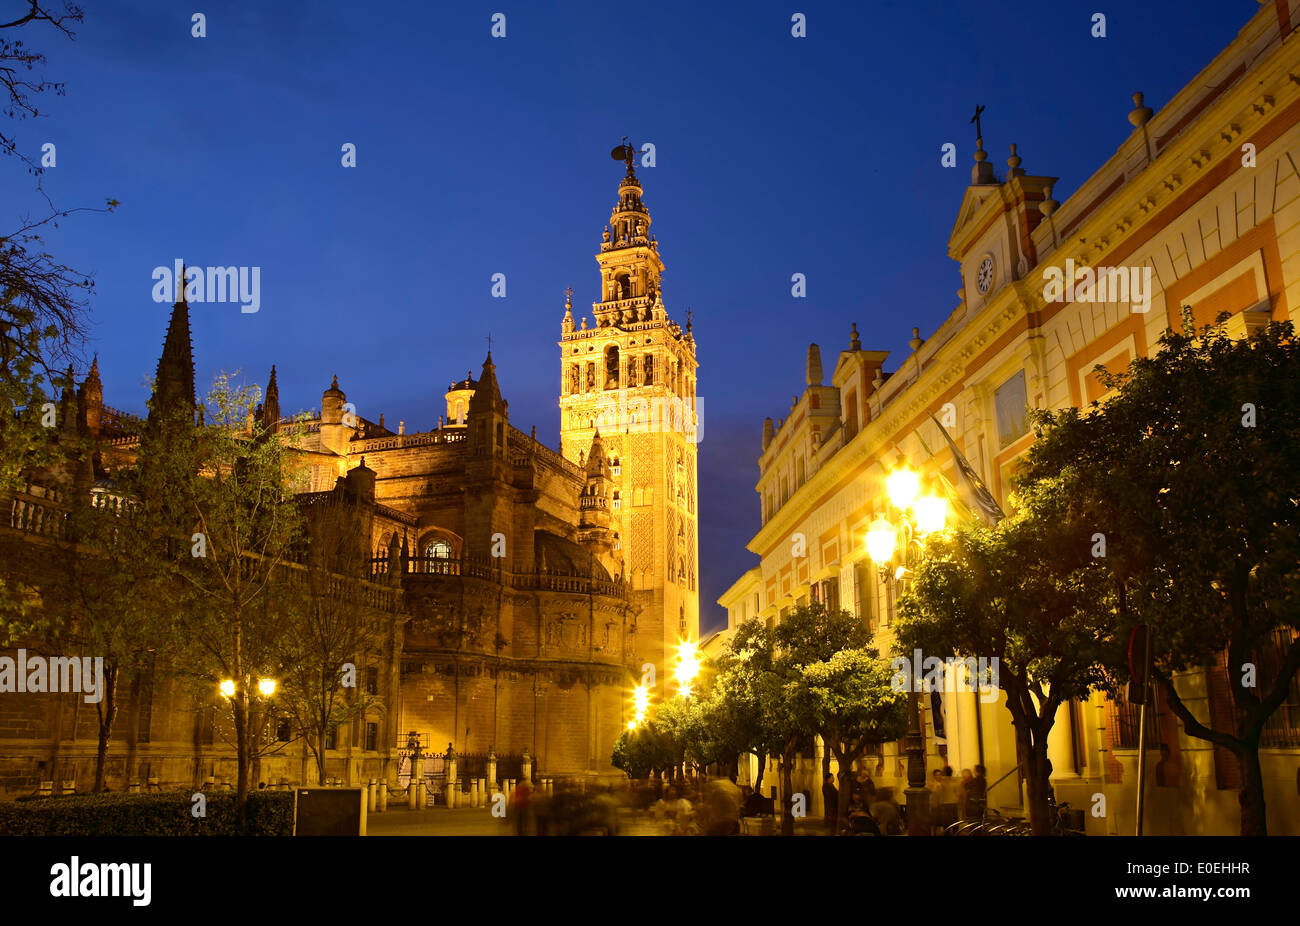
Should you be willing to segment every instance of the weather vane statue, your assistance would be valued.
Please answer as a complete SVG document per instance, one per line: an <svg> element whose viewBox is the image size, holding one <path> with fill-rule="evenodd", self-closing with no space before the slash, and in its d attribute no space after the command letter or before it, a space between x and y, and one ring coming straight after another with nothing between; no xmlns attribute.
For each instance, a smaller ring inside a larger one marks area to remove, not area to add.
<svg viewBox="0 0 1300 926"><path fill-rule="evenodd" d="M622 161L626 164L627 170L627 176L634 177L633 162L635 154L635 149L629 144L626 136L624 136L622 145L615 147L611 152L612 159Z"/></svg>

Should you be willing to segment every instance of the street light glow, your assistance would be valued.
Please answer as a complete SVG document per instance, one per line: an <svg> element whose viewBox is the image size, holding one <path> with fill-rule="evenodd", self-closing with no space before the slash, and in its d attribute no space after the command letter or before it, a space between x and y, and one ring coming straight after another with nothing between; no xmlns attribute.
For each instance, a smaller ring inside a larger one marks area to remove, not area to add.
<svg viewBox="0 0 1300 926"><path fill-rule="evenodd" d="M271 697L274 693L276 689L276 683L274 679L266 678L259 679L258 687L259 693L264 697Z"/></svg>
<svg viewBox="0 0 1300 926"><path fill-rule="evenodd" d="M869 556L877 566L882 566L890 561L894 555L896 544L896 533L894 527L882 516L878 516L869 529L866 536L866 543Z"/></svg>
<svg viewBox="0 0 1300 926"><path fill-rule="evenodd" d="M235 690L235 684L233 680L228 679L221 682L219 688L221 694L227 698L233 697Z"/></svg>
<svg viewBox="0 0 1300 926"><path fill-rule="evenodd" d="M886 488L891 501L899 510L906 510L912 505L920 491L920 478L917 472L907 467L901 467L889 474L886 480Z"/></svg>
<svg viewBox="0 0 1300 926"><path fill-rule="evenodd" d="M699 672L700 665L696 643L688 641L682 641L679 646L678 663L674 673L683 696L689 697L691 692L691 682Z"/></svg>
<svg viewBox="0 0 1300 926"><path fill-rule="evenodd" d="M914 506L915 518L918 530L921 534L925 534L942 531L946 525L948 503L945 497L933 495L924 495L916 500Z"/></svg>

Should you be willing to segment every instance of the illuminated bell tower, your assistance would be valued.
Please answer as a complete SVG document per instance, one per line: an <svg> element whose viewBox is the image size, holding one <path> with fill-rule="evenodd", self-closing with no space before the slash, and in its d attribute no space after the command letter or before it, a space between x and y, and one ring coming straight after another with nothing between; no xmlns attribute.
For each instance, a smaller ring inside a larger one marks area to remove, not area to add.
<svg viewBox="0 0 1300 926"><path fill-rule="evenodd" d="M641 198L642 187L633 170L634 149L625 143L612 153L627 166L597 257L600 274L600 299L593 304L594 325L575 325L570 290L561 327L561 451L568 460L584 465L598 430L611 473L611 529L615 531L613 554L642 609L637 622L637 662L654 662L658 670L656 698L677 693L670 674L679 640L699 640L699 609L696 357L689 316L685 329L669 319L662 299L661 278L665 268L650 230L651 218Z"/></svg>

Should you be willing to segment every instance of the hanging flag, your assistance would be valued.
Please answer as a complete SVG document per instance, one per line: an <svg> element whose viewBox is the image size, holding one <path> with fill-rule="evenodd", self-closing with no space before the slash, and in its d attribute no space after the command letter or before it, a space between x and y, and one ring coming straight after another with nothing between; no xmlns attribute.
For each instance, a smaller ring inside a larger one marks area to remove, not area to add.
<svg viewBox="0 0 1300 926"><path fill-rule="evenodd" d="M954 457L960 477L959 495L970 510L980 516L989 524L996 524L1005 518L1005 514L969 462L957 447L953 439L939 421L932 415L932 419L945 439Z"/></svg>

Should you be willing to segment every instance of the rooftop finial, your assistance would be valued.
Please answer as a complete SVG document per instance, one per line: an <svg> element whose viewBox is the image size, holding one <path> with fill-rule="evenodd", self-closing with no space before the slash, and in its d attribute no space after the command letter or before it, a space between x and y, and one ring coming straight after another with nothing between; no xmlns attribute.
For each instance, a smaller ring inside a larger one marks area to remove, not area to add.
<svg viewBox="0 0 1300 926"><path fill-rule="evenodd" d="M977 133L977 143L982 141L982 133L980 120L981 116L985 109L986 108L982 105L977 104L974 115L970 121L976 125Z"/></svg>
<svg viewBox="0 0 1300 926"><path fill-rule="evenodd" d="M615 160L619 160L625 163L627 170L627 177L631 178L635 178L633 166L635 151L628 141L627 136L623 136L623 144L614 148L611 152L611 157Z"/></svg>
<svg viewBox="0 0 1300 926"><path fill-rule="evenodd" d="M1020 166L1022 160L1017 153L1017 147L1015 143L1010 143L1010 156L1007 161L1008 169L1008 179L1019 176L1023 176L1026 172Z"/></svg>

